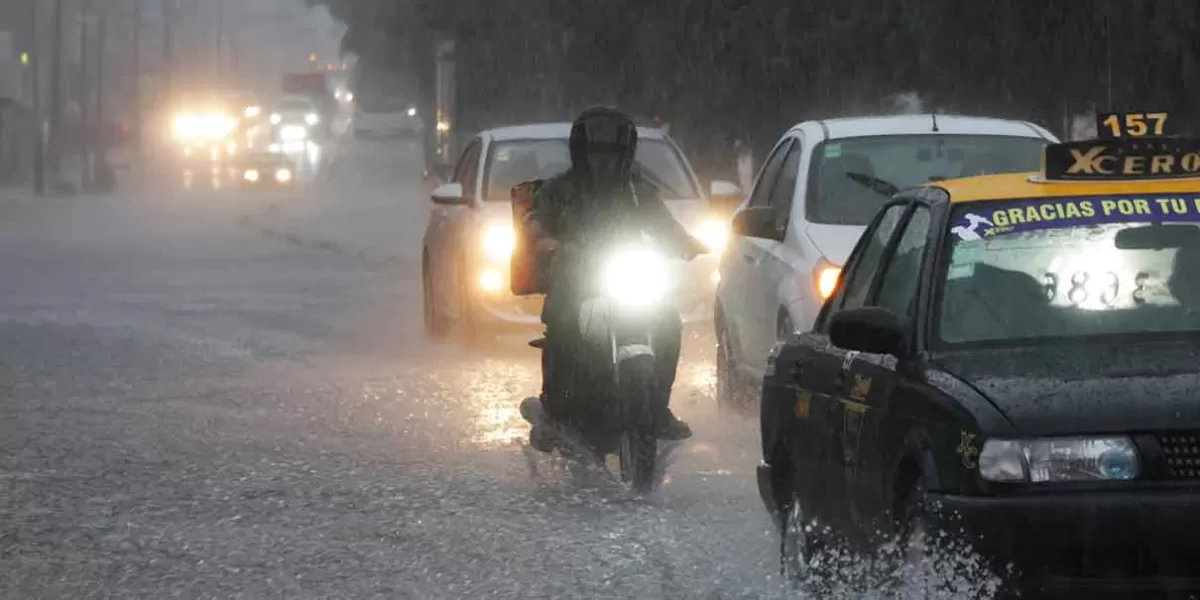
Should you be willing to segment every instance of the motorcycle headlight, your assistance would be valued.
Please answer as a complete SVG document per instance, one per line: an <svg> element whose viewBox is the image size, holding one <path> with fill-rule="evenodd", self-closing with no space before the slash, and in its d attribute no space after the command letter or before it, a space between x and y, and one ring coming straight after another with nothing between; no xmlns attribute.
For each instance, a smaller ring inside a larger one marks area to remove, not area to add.
<svg viewBox="0 0 1200 600"><path fill-rule="evenodd" d="M410 107L407 111L407 115L410 117L415 117L417 113L417 111L415 107Z"/></svg>
<svg viewBox="0 0 1200 600"><path fill-rule="evenodd" d="M280 139L285 142L304 141L308 136L308 131L305 127L297 125L289 125L280 129Z"/></svg>
<svg viewBox="0 0 1200 600"><path fill-rule="evenodd" d="M1023 482L1042 483L1123 480L1135 479L1140 473L1140 459L1132 440L1125 436L1105 437L1074 437L1014 440L988 439L979 454L978 466L981 477L992 482Z"/></svg>
<svg viewBox="0 0 1200 600"><path fill-rule="evenodd" d="M305 121L308 125L313 126L319 123L320 119L319 115L315 113L310 113L305 116Z"/></svg>
<svg viewBox="0 0 1200 600"><path fill-rule="evenodd" d="M729 235L729 225L725 222L716 218L702 221L696 228L694 233L696 237L706 245L713 254L720 254L724 250L727 244Z"/></svg>
<svg viewBox="0 0 1200 600"><path fill-rule="evenodd" d="M606 261L601 273L603 290L606 295L619 304L633 308L645 307L662 301L669 291L669 283L670 273L667 260L662 254L647 248L621 250Z"/></svg>
<svg viewBox="0 0 1200 600"><path fill-rule="evenodd" d="M495 224L487 227L484 231L482 239L482 249L486 257L496 262L509 260L515 247L515 235L511 226Z"/></svg>

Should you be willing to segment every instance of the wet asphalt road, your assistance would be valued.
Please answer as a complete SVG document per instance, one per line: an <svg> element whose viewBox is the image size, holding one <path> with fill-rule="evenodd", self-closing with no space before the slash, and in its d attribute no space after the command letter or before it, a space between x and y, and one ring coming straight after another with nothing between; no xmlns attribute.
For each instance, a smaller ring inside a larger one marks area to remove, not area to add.
<svg viewBox="0 0 1200 600"><path fill-rule="evenodd" d="M453 341L430 346L420 334L419 248L427 205L399 207L395 234L411 240L412 260L379 261L270 238L242 218L266 209L268 200L228 191L184 190L172 180L109 198L77 198L0 211L0 597L7 598L760 598L777 596L775 541L755 491L756 421L716 413L712 399L713 368L708 344L698 341L682 366L673 404L698 432L670 467L671 481L650 501L632 501L609 487L580 488L554 471L532 480L520 444L528 429L516 412L517 400L537 388L537 356L518 339L497 352L466 351ZM420 185L415 156L404 144L351 149L326 193L352 198L357 189Z"/></svg>

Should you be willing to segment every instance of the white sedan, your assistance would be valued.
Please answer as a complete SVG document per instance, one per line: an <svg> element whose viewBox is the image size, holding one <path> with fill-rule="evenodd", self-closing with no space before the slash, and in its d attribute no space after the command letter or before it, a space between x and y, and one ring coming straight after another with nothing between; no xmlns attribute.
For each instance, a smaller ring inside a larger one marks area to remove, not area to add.
<svg viewBox="0 0 1200 600"><path fill-rule="evenodd" d="M352 126L355 137L412 137L420 135L424 130L424 124L415 105L398 98L377 99L356 97L352 119Z"/></svg>
<svg viewBox="0 0 1200 600"><path fill-rule="evenodd" d="M1027 122L977 117L920 115L831 119L799 123L784 134L765 161L751 191L733 218L731 243L721 263L714 324L718 340L717 394L720 405L740 407L753 404L772 347L798 330L809 330L824 300L832 294L839 280L840 270L867 225L895 191L933 181L989 173L1033 171L1039 169L1042 147L1058 141L1048 130Z"/></svg>
<svg viewBox="0 0 1200 600"><path fill-rule="evenodd" d="M422 257L425 330L430 337L443 337L455 324L467 343L480 343L505 330L540 329L541 297L518 297L510 292L509 269L515 238L512 223L511 188L526 181L554 176L569 168L568 140L571 124L563 122L501 128L483 131L466 146L451 180L433 191L433 207L424 237ZM683 284L677 292L676 304L685 323L710 321L718 258L727 240L728 223L710 205L708 195L737 196L741 191L732 183L716 181L706 196L685 156L667 135L658 129L640 128L636 164L654 182L674 217L714 251L679 267Z"/></svg>

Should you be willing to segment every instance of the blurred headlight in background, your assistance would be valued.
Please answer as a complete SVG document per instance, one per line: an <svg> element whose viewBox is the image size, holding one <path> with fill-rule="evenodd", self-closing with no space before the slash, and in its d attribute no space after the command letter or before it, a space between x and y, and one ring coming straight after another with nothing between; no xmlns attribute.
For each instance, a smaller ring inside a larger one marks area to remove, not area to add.
<svg viewBox="0 0 1200 600"><path fill-rule="evenodd" d="M305 122L310 126L314 126L320 122L320 118L318 114L314 113L310 113L305 116Z"/></svg>
<svg viewBox="0 0 1200 600"><path fill-rule="evenodd" d="M308 129L299 125L288 125L280 129L280 139L285 142L301 141L307 139L308 135Z"/></svg>
<svg viewBox="0 0 1200 600"><path fill-rule="evenodd" d="M244 113L245 118L255 118L261 115L262 109L260 106L250 106L245 108Z"/></svg>

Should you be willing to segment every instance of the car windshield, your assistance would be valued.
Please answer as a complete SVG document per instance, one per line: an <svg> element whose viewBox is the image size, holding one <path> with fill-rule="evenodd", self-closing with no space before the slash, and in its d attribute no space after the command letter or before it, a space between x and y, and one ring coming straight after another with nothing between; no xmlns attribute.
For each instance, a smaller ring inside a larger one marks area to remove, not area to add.
<svg viewBox="0 0 1200 600"><path fill-rule="evenodd" d="M500 141L492 145L486 168L486 201L509 201L512 187L529 180L551 177L567 170L571 166L567 140L563 139ZM638 141L636 164L642 174L658 188L663 200L700 198L680 153L671 145L660 139L643 138Z"/></svg>
<svg viewBox="0 0 1200 600"><path fill-rule="evenodd" d="M358 108L365 112L383 113L388 112L401 112L407 110L412 104L403 98L389 96L385 96L371 95L373 96L359 97L355 100Z"/></svg>
<svg viewBox="0 0 1200 600"><path fill-rule="evenodd" d="M1065 198L973 203L956 206L951 218L950 259L941 295L937 337L945 344L1009 345L1056 339L1074 339L1104 336L1200 333L1200 195L1169 197L1119 197Z"/></svg>
<svg viewBox="0 0 1200 600"><path fill-rule="evenodd" d="M1048 143L1043 139L1025 137L983 135L923 134L847 138L824 143L818 147L812 164L807 205L807 220L814 223L866 226L895 191L939 180L985 174L1032 171L1039 169L1042 148Z"/></svg>

